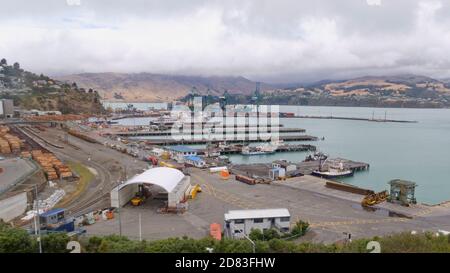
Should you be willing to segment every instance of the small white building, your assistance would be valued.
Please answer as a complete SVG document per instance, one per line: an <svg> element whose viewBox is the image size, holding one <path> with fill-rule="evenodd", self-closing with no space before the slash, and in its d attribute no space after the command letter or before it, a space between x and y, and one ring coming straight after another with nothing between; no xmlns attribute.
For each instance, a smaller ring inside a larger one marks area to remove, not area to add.
<svg viewBox="0 0 450 273"><path fill-rule="evenodd" d="M297 170L297 166L294 164L288 161L284 160L277 160L272 163L272 168L280 168L284 169L286 173L290 172L295 171Z"/></svg>
<svg viewBox="0 0 450 273"><path fill-rule="evenodd" d="M243 238L249 235L252 229L259 229L262 231L269 229L274 228L282 232L288 232L290 228L290 223L291 217L287 208L279 208L277 209L266 209L244 210L231 210L224 215L224 235L231 238Z"/></svg>

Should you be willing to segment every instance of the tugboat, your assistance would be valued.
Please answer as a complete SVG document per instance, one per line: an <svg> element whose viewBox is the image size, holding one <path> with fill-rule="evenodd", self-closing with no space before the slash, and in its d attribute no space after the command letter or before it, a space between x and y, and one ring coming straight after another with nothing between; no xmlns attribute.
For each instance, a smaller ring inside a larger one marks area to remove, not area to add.
<svg viewBox="0 0 450 273"><path fill-rule="evenodd" d="M326 160L322 163L322 159L319 162L319 169L312 172L311 174L314 176L325 178L329 179L346 177L350 177L354 175L354 171L349 169L345 169L342 162L339 163L339 166L331 165L330 165L326 171L322 169L323 165L324 164Z"/></svg>

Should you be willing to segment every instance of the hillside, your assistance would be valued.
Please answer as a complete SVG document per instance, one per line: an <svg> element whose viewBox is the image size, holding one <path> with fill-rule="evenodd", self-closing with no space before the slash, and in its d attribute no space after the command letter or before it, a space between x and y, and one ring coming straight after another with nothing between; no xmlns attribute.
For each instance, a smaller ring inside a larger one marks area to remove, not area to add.
<svg viewBox="0 0 450 273"><path fill-rule="evenodd" d="M424 76L412 75L400 75L398 76L378 76L380 77L369 76L346 80L338 81L323 81L311 85L287 89L276 89L265 93L263 100L265 103L280 104L323 105L350 106L393 107L441 108L450 106L450 86L448 83Z"/></svg>
<svg viewBox="0 0 450 273"><path fill-rule="evenodd" d="M143 101L169 101L183 97L189 93L194 88L201 94L222 95L226 89L231 94L251 94L255 89L256 83L243 77L224 77L214 76L208 77L196 76L166 75L146 73L133 73L129 74L123 73L84 73L57 77L58 80L70 83L75 81L80 87L89 88L93 88L97 90L103 99L108 100ZM261 90L269 90L275 88L267 84L261 84Z"/></svg>
<svg viewBox="0 0 450 273"><path fill-rule="evenodd" d="M10 98L14 100L14 104L24 109L53 110L61 111L62 113L81 114L79 113L92 114L101 113L105 111L100 101L98 93L92 89L88 89L80 88L73 82L69 84L58 81L44 75L38 75L28 71L23 70L17 62L12 65L8 65L6 60L2 59L0 65L0 98Z"/></svg>

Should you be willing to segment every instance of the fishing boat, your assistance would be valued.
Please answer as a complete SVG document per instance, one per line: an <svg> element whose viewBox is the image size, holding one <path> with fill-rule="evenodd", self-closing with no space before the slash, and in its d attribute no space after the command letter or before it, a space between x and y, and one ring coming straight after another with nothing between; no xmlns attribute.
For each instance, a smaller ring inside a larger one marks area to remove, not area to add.
<svg viewBox="0 0 450 273"><path fill-rule="evenodd" d="M337 166L335 165L330 165L327 170L323 170L323 166L326 160L322 163L322 159L319 162L319 168L318 170L314 170L311 174L314 176L325 178L329 179L346 177L350 177L354 175L354 171L350 169L345 168L342 162L340 162Z"/></svg>
<svg viewBox="0 0 450 273"><path fill-rule="evenodd" d="M312 175L319 177L330 179L336 178L349 177L354 175L354 171L352 170L343 170L331 168L330 168L326 171L321 171L317 170L312 172Z"/></svg>

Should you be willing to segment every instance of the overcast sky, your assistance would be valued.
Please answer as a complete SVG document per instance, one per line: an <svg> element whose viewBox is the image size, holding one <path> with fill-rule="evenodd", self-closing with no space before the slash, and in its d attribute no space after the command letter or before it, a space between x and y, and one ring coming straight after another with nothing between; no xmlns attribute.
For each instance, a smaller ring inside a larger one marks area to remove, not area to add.
<svg viewBox="0 0 450 273"><path fill-rule="evenodd" d="M271 82L306 82L324 79L343 78L366 75L385 75L413 73L442 78L450 77L450 1L426 0L317 0L313 1L289 0L225 0L221 1L207 0L41 0L37 1L21 0L0 0L0 57L6 57L10 62L19 61L24 68L38 73L59 74L86 72L143 72L204 75L241 75L256 80Z"/></svg>

